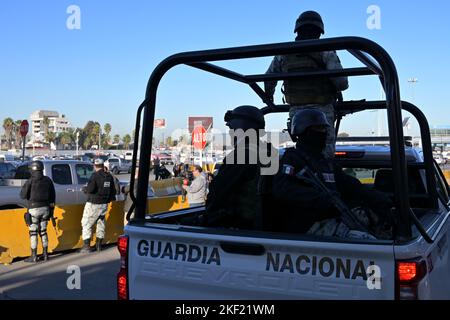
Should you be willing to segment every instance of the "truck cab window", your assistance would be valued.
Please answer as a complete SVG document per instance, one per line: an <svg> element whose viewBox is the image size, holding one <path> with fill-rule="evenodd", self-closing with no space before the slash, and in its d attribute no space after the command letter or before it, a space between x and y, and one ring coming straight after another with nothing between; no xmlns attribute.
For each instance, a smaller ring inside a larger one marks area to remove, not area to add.
<svg viewBox="0 0 450 320"><path fill-rule="evenodd" d="M16 171L14 177L14 179L22 179L26 180L30 178L31 176L31 174L29 170L28 165L21 165L23 166L19 166Z"/></svg>
<svg viewBox="0 0 450 320"><path fill-rule="evenodd" d="M94 170L92 165L84 164L77 164L76 167L76 173L78 181L78 184L87 184Z"/></svg>
<svg viewBox="0 0 450 320"><path fill-rule="evenodd" d="M54 183L62 185L71 185L72 183L72 178L71 173L70 166L65 164L57 164L52 166L52 175Z"/></svg>
<svg viewBox="0 0 450 320"><path fill-rule="evenodd" d="M9 179L14 178L15 172L15 168L12 164L8 163L4 163L0 162L0 178L3 179Z"/></svg>

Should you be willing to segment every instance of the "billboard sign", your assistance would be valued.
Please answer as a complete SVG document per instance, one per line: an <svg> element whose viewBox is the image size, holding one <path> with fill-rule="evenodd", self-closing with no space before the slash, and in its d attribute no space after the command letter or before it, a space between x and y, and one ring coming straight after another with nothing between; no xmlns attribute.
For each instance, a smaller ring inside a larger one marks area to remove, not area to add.
<svg viewBox="0 0 450 320"><path fill-rule="evenodd" d="M202 126L206 131L210 131L213 126L213 117L201 116L191 116L189 117L188 118L188 129L190 134L192 134L193 130L197 127Z"/></svg>
<svg viewBox="0 0 450 320"><path fill-rule="evenodd" d="M155 119L154 122L154 128L164 129L166 127L165 120L166 119Z"/></svg>

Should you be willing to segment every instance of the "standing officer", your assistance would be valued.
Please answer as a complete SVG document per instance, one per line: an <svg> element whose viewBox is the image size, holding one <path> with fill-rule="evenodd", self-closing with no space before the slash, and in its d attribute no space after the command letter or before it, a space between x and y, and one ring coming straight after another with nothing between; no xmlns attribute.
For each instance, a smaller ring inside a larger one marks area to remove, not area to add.
<svg viewBox="0 0 450 320"><path fill-rule="evenodd" d="M80 253L86 253L90 252L90 243L92 232L92 228L96 223L96 250L101 252L101 245L105 235L105 217L108 207L108 203L115 200L116 190L113 177L104 170L104 163L102 159L99 158L94 161L94 167L95 171L92 175L87 185L83 190L88 194L88 198L84 208L83 215L81 222L82 226L82 238L84 243Z"/></svg>
<svg viewBox="0 0 450 320"><path fill-rule="evenodd" d="M154 169L155 181L159 180L160 178L160 161L159 156L156 155L154 161Z"/></svg>
<svg viewBox="0 0 450 320"><path fill-rule="evenodd" d="M37 245L38 241L37 236L39 232L41 238L43 249L43 260L48 261L48 246L47 225L53 213L55 200L55 189L52 180L48 177L43 175L44 166L41 161L34 161L30 164L29 168L31 172L31 178L26 181L21 190L20 198L28 200L28 211L25 215L25 220L29 228L29 232L31 245L31 256L24 261L33 263L37 262Z"/></svg>
<svg viewBox="0 0 450 320"><path fill-rule="evenodd" d="M291 136L296 143L296 147L287 149L282 157L279 170L274 178L272 191L274 200L280 204L278 219L282 220L284 232L301 233L312 233L317 235L336 236L346 238L371 238L371 236L359 231L367 231L355 229L355 225L342 225L342 215L346 213L336 206L336 198L355 208L367 207L374 211L380 220L388 221L390 210L393 204L387 195L362 185L359 180L343 173L342 169L336 166L332 160L325 158L322 152L326 145L327 129L330 126L324 113L316 109L301 109L296 112L288 129ZM313 179L303 179L302 172L305 172L308 167L328 190L318 188Z"/></svg>
<svg viewBox="0 0 450 320"><path fill-rule="evenodd" d="M292 119L295 110L299 108L308 108L315 107L324 112L330 125L327 129L327 146L325 150L326 157L331 159L334 158L335 144L335 133L334 128L335 116L334 105L342 92L348 88L348 77L317 77L314 78L286 80L282 89L286 102L291 105L289 117ZM277 56L275 57L266 73L307 72L325 70L337 70L342 69L342 65L335 51L319 52ZM300 15L296 22L294 32L297 33L296 41L319 39L324 32L324 24L320 15L314 11L306 11ZM265 84L265 91L273 99L277 81L267 81Z"/></svg>

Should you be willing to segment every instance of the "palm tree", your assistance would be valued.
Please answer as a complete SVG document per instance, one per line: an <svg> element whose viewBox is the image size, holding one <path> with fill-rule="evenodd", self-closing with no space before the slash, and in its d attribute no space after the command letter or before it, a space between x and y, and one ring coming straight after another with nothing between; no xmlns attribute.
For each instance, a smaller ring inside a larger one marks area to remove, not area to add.
<svg viewBox="0 0 450 320"><path fill-rule="evenodd" d="M98 150L102 149L101 148L101 141L101 137L99 138L101 131L101 125L97 122L95 122L95 123L90 134L90 138L92 142L93 145L98 145Z"/></svg>
<svg viewBox="0 0 450 320"><path fill-rule="evenodd" d="M43 123L44 133L44 137L47 137L49 128L50 122L49 118L46 116L43 117L42 125Z"/></svg>
<svg viewBox="0 0 450 320"><path fill-rule="evenodd" d="M51 143L56 141L57 139L56 135L53 131L49 131L45 137L45 139L49 144L50 146L51 144Z"/></svg>
<svg viewBox="0 0 450 320"><path fill-rule="evenodd" d="M5 131L5 137L8 144L8 149L11 149L12 145L11 146L12 137L12 133L14 125L14 121L12 118L8 117L3 120L3 127Z"/></svg>
<svg viewBox="0 0 450 320"><path fill-rule="evenodd" d="M117 135L114 135L113 139L113 143L117 145L116 148L117 150L118 148L118 146L120 142L120 135L116 134Z"/></svg>
<svg viewBox="0 0 450 320"><path fill-rule="evenodd" d="M72 144L72 138L70 133L68 132L61 132L58 137L59 142L63 145L63 150L65 146L69 144Z"/></svg>
<svg viewBox="0 0 450 320"><path fill-rule="evenodd" d="M123 144L124 142L124 147L125 149L129 149L129 145L131 141L131 136L128 134L127 134L122 138Z"/></svg>
<svg viewBox="0 0 450 320"><path fill-rule="evenodd" d="M104 145L107 146L110 144L110 139L111 141L110 135L110 131L111 133L112 128L111 124L107 123L104 126Z"/></svg>
<svg viewBox="0 0 450 320"><path fill-rule="evenodd" d="M15 142L15 148L17 149L21 149L22 139L20 132L20 128L22 121L20 120L16 120L13 125L14 138Z"/></svg>

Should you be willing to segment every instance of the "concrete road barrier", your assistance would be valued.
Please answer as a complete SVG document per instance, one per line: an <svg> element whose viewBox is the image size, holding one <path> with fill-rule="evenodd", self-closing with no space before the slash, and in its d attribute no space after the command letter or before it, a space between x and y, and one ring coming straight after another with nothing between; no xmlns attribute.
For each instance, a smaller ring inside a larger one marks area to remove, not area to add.
<svg viewBox="0 0 450 320"><path fill-rule="evenodd" d="M28 229L25 223L24 218L25 209L9 209L5 210L0 210L0 263L8 264L12 262L14 258L23 257L28 257L30 254L30 243ZM84 204L66 205L56 206L54 215L56 219L56 229L49 220L47 229L49 241L49 253L57 252L80 248L82 246L81 231L81 220L84 208ZM118 236L123 234L123 224L124 218L123 205L123 201L110 203L106 216L106 233L104 243L116 243ZM152 214L169 211L178 210L189 206L186 200L184 203L181 196L175 195L148 199L148 213ZM38 254L42 254L42 245L39 237ZM95 227L93 227L93 233L92 246L95 242Z"/></svg>

